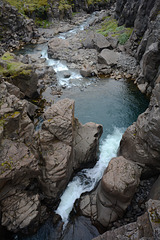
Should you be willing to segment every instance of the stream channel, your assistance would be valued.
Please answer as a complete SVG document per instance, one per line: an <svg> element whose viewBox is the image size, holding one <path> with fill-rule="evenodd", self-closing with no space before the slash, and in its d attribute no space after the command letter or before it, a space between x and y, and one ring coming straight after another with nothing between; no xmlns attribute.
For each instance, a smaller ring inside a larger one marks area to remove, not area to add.
<svg viewBox="0 0 160 240"><path fill-rule="evenodd" d="M27 237L17 235L13 238L16 240L60 240L64 239L77 240L89 240L98 235L99 233L95 226L92 225L90 219L83 216L77 216L75 211L72 210L74 204L75 200L79 198L81 194L92 190L103 175L103 172L111 158L116 156L117 151L122 135L127 127L135 121L140 113L144 112L148 105L148 100L138 90L131 80L129 81L125 79L117 80L107 78L99 79L95 77L91 78L83 78L80 74L78 70L68 69L67 65L64 61L51 59L48 58L47 49L47 45L46 43L39 46L27 46L19 53L24 54L33 54L41 52L41 56L46 59L46 64L53 67L57 75L57 81L59 86L66 86L60 99L61 99L67 97L75 100L75 117L77 117L81 123L91 122L95 122L103 125L103 134L100 141L100 150L99 159L96 165L92 168L88 169L84 169L76 175L68 185L61 198L60 205L56 211L61 217L64 223L63 227L64 231L61 230L62 222L53 227L52 219L49 219L39 230L35 235ZM91 15L84 23L74 29L67 32L59 34L58 37L65 38L87 28L91 19L95 15ZM48 101L52 100L56 101L60 98L51 95L51 88L47 88L47 90L43 92L43 97ZM69 78L64 78L62 74L61 74L64 70L69 71L71 75ZM71 216L70 215L71 210L72 212Z"/></svg>

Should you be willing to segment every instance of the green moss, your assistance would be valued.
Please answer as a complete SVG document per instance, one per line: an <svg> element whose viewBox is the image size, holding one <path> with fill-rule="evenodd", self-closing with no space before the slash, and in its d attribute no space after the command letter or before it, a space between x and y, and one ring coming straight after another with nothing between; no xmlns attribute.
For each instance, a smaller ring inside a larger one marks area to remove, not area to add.
<svg viewBox="0 0 160 240"><path fill-rule="evenodd" d="M7 2L11 4L11 5L16 7L22 14L24 14L26 10L33 11L38 9L39 8L43 7L48 6L48 1L46 0L22 0L24 1L20 0L7 0Z"/></svg>
<svg viewBox="0 0 160 240"><path fill-rule="evenodd" d="M11 54L7 52L7 53L4 54L0 59L4 61L4 66L5 66L4 68L1 64L0 67L0 74L4 75L5 77L9 77L9 76L13 77L13 78L18 76L21 75L28 75L30 74L32 70L30 69L29 69L28 65L24 64L20 62L13 58L15 57L11 55Z"/></svg>
<svg viewBox="0 0 160 240"><path fill-rule="evenodd" d="M118 26L118 24L116 20L110 17L106 17L104 21L101 26L101 28L97 30L97 32L105 36L106 38L110 33L111 35L111 36L116 38L117 40L118 38L119 43L123 45L123 44L127 43L126 42L129 38L133 30L132 28L125 28L125 26Z"/></svg>
<svg viewBox="0 0 160 240"><path fill-rule="evenodd" d="M60 0L59 3L58 9L61 11L63 11L68 10L72 8L72 1L66 0Z"/></svg>
<svg viewBox="0 0 160 240"><path fill-rule="evenodd" d="M1 58L3 60L13 60L14 59L13 55L12 55L8 52L6 52L6 54L5 52Z"/></svg>
<svg viewBox="0 0 160 240"><path fill-rule="evenodd" d="M124 33L120 34L120 36L118 38L120 44L123 45L126 43L132 33L133 29L126 28Z"/></svg>
<svg viewBox="0 0 160 240"><path fill-rule="evenodd" d="M25 16L26 18L31 17L35 18L35 17L42 20L47 19L47 13L49 6L48 1L46 0L6 0L8 3L17 8L19 12ZM34 13L33 15L31 14Z"/></svg>
<svg viewBox="0 0 160 240"><path fill-rule="evenodd" d="M19 111L15 111L11 116L11 118L14 118L20 115L20 112Z"/></svg>
<svg viewBox="0 0 160 240"><path fill-rule="evenodd" d="M6 161L2 163L1 166L6 168L7 169L12 169L12 166L13 162L12 161L8 162L10 161Z"/></svg>
<svg viewBox="0 0 160 240"><path fill-rule="evenodd" d="M3 127L4 125L5 121L2 117L0 120L0 127Z"/></svg>
<svg viewBox="0 0 160 240"><path fill-rule="evenodd" d="M109 1L107 0L87 0L87 4L90 5L100 3L105 3Z"/></svg>
<svg viewBox="0 0 160 240"><path fill-rule="evenodd" d="M47 28L51 26L53 24L47 20L43 20L38 18L37 17L35 21L36 25L40 26L38 27Z"/></svg>

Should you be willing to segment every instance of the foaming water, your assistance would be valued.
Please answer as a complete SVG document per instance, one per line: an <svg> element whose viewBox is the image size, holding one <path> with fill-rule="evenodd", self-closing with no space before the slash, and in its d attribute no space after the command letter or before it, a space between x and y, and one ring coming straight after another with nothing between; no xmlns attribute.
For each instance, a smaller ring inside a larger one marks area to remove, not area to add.
<svg viewBox="0 0 160 240"><path fill-rule="evenodd" d="M100 147L100 153L99 160L93 168L88 169L84 169L80 172L73 178L72 182L69 183L66 189L61 198L61 201L58 208L57 207L56 213L60 215L64 223L65 227L67 223L69 218L69 215L72 210L75 200L79 198L82 193L91 191L95 186L96 184L101 178L105 169L107 166L111 158L115 157L117 153L117 151L124 129L115 128L113 133L112 134L107 136L107 137L102 143Z"/></svg>
<svg viewBox="0 0 160 240"><path fill-rule="evenodd" d="M77 69L69 69L67 66L67 65L66 61L62 60L50 59L48 56L47 48L46 47L42 50L41 55L41 57L46 59L46 62L47 66L52 66L53 68L56 73L58 85L63 86L64 86L67 88L75 87L75 86L79 87L84 86L82 87L87 86L91 84L92 80L91 78L90 80L82 77L79 70ZM67 74L68 76L66 77L65 75Z"/></svg>

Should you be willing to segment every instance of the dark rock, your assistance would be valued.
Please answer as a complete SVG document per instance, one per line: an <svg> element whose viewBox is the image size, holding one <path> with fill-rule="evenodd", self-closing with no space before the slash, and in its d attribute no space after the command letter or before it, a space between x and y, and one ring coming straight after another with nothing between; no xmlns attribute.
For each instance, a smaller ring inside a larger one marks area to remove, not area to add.
<svg viewBox="0 0 160 240"><path fill-rule="evenodd" d="M117 239L121 240L138 239L145 239L152 240L154 239L151 225L147 213L145 213L145 214L138 218L137 222L132 223L123 226L114 230L108 231L94 239L92 240L113 240Z"/></svg>
<svg viewBox="0 0 160 240"><path fill-rule="evenodd" d="M158 178L155 183L154 183L152 187L149 195L149 199L160 200L160 177L158 177Z"/></svg>
<svg viewBox="0 0 160 240"><path fill-rule="evenodd" d="M19 13L17 9L11 6L7 3L5 1L1 1L0 10L0 35L1 43L3 43L3 48L6 52L9 48L15 48L19 47L20 44L26 40L26 42L31 42L32 38L37 37L38 37L38 33L35 27L33 20L29 19L26 19L23 15Z"/></svg>

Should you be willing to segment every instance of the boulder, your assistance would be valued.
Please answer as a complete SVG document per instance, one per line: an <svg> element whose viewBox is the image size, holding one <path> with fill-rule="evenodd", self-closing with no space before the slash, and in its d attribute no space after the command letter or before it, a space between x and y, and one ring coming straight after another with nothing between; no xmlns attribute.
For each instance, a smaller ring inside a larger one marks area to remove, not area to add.
<svg viewBox="0 0 160 240"><path fill-rule="evenodd" d="M49 41L48 46L48 52L49 56L52 56L50 57L55 58L56 55L55 54L59 51L64 51L66 52L70 45L69 41L65 39L57 38L53 38L53 39Z"/></svg>
<svg viewBox="0 0 160 240"><path fill-rule="evenodd" d="M116 220L117 218L122 217L126 209L129 205L138 185L139 185L141 172L142 169L136 164L130 161L129 161L122 157L112 158L106 170L105 171L101 181L98 187L97 200L97 221L106 227L112 222Z"/></svg>
<svg viewBox="0 0 160 240"><path fill-rule="evenodd" d="M92 32L91 32L83 42L83 46L86 48L95 49L100 52L101 51L104 49L111 47L111 45L109 41L101 34L96 33Z"/></svg>
<svg viewBox="0 0 160 240"><path fill-rule="evenodd" d="M98 63L101 64L106 64L112 66L113 66L117 65L119 57L120 57L120 53L116 52L112 50L106 49L105 49L99 54L98 59Z"/></svg>

